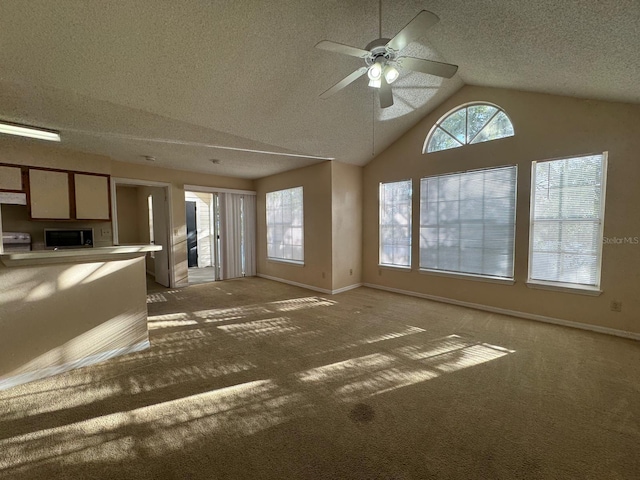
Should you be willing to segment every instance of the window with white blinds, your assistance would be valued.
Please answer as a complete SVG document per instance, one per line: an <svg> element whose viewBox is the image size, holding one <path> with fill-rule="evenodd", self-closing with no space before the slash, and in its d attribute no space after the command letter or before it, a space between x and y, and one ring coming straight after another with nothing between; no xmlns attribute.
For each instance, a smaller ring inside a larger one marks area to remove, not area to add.
<svg viewBox="0 0 640 480"><path fill-rule="evenodd" d="M605 154L601 154L541 162L533 162L532 171L530 241L529 264L529 281L559 284L578 288L599 289L602 250L606 171L607 159Z"/></svg>
<svg viewBox="0 0 640 480"><path fill-rule="evenodd" d="M271 259L282 260L298 263L304 263L303 228L303 186L266 193L267 252L267 257Z"/></svg>
<svg viewBox="0 0 640 480"><path fill-rule="evenodd" d="M380 210L379 223L379 264L388 266L411 267L411 219L412 185L410 180L380 184L379 197Z"/></svg>
<svg viewBox="0 0 640 480"><path fill-rule="evenodd" d="M420 203L420 269L432 271L439 271L507 279L513 279L514 261L515 215L517 166L504 167L429 177L421 179Z"/></svg>

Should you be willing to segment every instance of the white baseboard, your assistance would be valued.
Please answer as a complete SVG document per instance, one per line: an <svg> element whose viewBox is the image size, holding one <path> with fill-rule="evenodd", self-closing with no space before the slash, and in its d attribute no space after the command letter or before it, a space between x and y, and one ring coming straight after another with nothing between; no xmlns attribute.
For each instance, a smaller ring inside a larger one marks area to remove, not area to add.
<svg viewBox="0 0 640 480"><path fill-rule="evenodd" d="M348 291L362 286L361 283L351 285L334 290L325 289L289 280L258 273L256 276L267 279L284 283L291 285L300 287L319 292L326 294L332 295Z"/></svg>
<svg viewBox="0 0 640 480"><path fill-rule="evenodd" d="M316 291L327 294L332 294L331 290L321 288L289 280L258 273L257 276L263 278L287 284L304 288L311 290Z"/></svg>
<svg viewBox="0 0 640 480"><path fill-rule="evenodd" d="M75 369L95 364L119 356L143 350L150 348L150 342L147 340L128 347L124 347L88 356L78 360L71 362L17 375L12 377L8 377L0 380L0 391L22 384L56 375Z"/></svg>
<svg viewBox="0 0 640 480"><path fill-rule="evenodd" d="M495 307L452 299L448 298L404 290L368 283L364 283L363 286L367 287L431 300L470 308L532 320L591 331L627 338L640 341L640 333L636 333L594 325L577 322L541 315Z"/></svg>
<svg viewBox="0 0 640 480"><path fill-rule="evenodd" d="M356 283L358 284L354 284L331 291L331 294L337 294L361 287L364 284L360 283Z"/></svg>

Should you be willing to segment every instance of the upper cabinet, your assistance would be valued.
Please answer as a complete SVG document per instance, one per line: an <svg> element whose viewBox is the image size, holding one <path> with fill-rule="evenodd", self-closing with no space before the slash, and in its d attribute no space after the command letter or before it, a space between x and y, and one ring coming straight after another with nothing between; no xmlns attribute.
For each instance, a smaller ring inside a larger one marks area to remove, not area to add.
<svg viewBox="0 0 640 480"><path fill-rule="evenodd" d="M13 204L26 205L26 200L25 187L23 183L23 172L26 172L26 168L18 166L0 164L0 204Z"/></svg>
<svg viewBox="0 0 640 480"><path fill-rule="evenodd" d="M29 168L28 175L28 181L30 216L32 220L100 220L107 221L111 219L110 208L110 191L109 176L100 174L89 174L48 169Z"/></svg>
<svg viewBox="0 0 640 480"><path fill-rule="evenodd" d="M30 209L31 219L64 219L68 220L72 218L69 183L69 174L65 172L34 169L29 169Z"/></svg>
<svg viewBox="0 0 640 480"><path fill-rule="evenodd" d="M101 175L91 175L74 173L76 215L76 218L86 220L110 220L109 188L109 177Z"/></svg>
<svg viewBox="0 0 640 480"><path fill-rule="evenodd" d="M0 165L0 191L19 192L23 192L22 177L22 167L6 166Z"/></svg>

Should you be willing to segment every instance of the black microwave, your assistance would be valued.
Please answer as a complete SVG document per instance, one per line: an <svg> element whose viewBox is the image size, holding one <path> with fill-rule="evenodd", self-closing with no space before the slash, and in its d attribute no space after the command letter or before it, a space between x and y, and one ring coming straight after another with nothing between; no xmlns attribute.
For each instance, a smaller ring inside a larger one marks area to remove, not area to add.
<svg viewBox="0 0 640 480"><path fill-rule="evenodd" d="M49 249L66 248L82 248L93 247L93 229L45 229L44 232L45 248Z"/></svg>

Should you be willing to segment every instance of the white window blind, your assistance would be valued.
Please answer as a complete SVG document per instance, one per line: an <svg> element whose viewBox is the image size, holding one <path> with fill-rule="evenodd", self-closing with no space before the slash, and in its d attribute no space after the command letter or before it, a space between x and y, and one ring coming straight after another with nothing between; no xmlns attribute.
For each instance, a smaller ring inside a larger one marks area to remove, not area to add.
<svg viewBox="0 0 640 480"><path fill-rule="evenodd" d="M284 260L299 263L304 262L303 235L303 186L294 188L266 193L267 249L267 256L271 259Z"/></svg>
<svg viewBox="0 0 640 480"><path fill-rule="evenodd" d="M532 173L529 280L571 285L580 288L599 288L602 247L606 168L606 154L595 155L541 162L533 162Z"/></svg>
<svg viewBox="0 0 640 480"><path fill-rule="evenodd" d="M421 178L420 207L420 268L424 269L494 277L513 278L516 189L516 166L490 169Z"/></svg>
<svg viewBox="0 0 640 480"><path fill-rule="evenodd" d="M380 184L379 199L380 206L379 227L380 242L379 247L379 261L380 265L411 267L411 201L412 189L411 180Z"/></svg>

